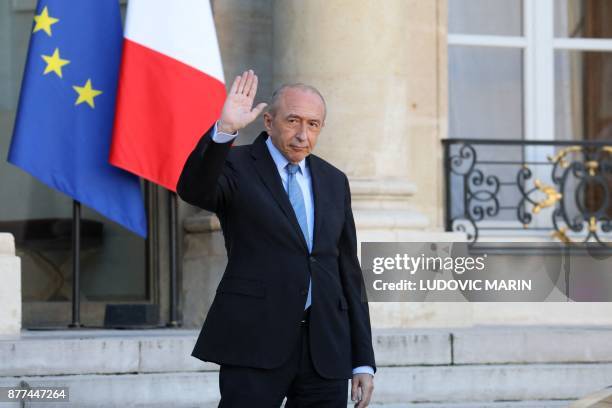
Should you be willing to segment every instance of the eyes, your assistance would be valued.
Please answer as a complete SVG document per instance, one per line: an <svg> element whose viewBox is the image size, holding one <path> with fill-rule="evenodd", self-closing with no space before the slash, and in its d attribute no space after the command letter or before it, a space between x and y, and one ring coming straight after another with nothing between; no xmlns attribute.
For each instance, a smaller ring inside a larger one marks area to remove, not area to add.
<svg viewBox="0 0 612 408"><path fill-rule="evenodd" d="M319 121L314 120L310 120L309 122L308 120L308 127L314 130L319 130L321 125ZM300 119L295 117L290 117L287 119L287 123L291 126L298 126L300 123Z"/></svg>

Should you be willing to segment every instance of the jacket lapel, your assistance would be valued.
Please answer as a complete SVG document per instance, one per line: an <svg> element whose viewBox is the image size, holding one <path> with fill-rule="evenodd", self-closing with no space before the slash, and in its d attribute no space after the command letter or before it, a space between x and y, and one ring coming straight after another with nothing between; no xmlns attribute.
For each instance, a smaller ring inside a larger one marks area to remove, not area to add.
<svg viewBox="0 0 612 408"><path fill-rule="evenodd" d="M321 174L321 170L317 158L312 156L312 154L306 158L309 168L311 177L314 200L314 216L313 241L312 252L314 252L317 247L318 240L322 218L323 209L321 208L322 188L323 178Z"/></svg>
<svg viewBox="0 0 612 408"><path fill-rule="evenodd" d="M254 159L254 165L257 172L262 181L280 207L292 226L305 250L308 251L308 247L294 211L287 194L282 184L281 178L265 143L268 136L266 132L262 132L253 143L251 149L251 154Z"/></svg>

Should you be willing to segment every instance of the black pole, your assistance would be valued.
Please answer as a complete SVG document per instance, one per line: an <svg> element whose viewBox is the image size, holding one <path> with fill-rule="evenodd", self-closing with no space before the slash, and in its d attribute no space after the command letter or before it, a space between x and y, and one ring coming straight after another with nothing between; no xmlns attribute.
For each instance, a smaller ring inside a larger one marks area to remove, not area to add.
<svg viewBox="0 0 612 408"><path fill-rule="evenodd" d="M144 189L144 195L145 211L147 222L147 235L145 239L145 245L144 249L145 255L145 287L146 293L145 295L148 300L151 296L151 281L150 277L152 269L152 262L151 239L151 214L150 191L150 186L148 181L144 179L143 183Z"/></svg>
<svg viewBox="0 0 612 408"><path fill-rule="evenodd" d="M144 180L145 208L147 219L147 227L148 233L145 242L145 269L146 295L147 299L152 299L152 273L154 265L154 259L153 261L154 251L152 233L152 226L153 216L152 211L153 207L152 202L152 188L151 184L148 180Z"/></svg>
<svg viewBox="0 0 612 408"><path fill-rule="evenodd" d="M452 231L451 219L452 215L451 208L451 185L450 157L450 144L443 144L443 166L444 170L445 198L444 196L445 204L445 218L444 222L446 231Z"/></svg>
<svg viewBox="0 0 612 408"><path fill-rule="evenodd" d="M178 251L177 240L178 230L177 209L178 205L176 192L168 191L169 218L170 242L170 300L169 321L168 326L175 327L179 326L178 319L178 286L177 282L178 268Z"/></svg>
<svg viewBox="0 0 612 408"><path fill-rule="evenodd" d="M160 278L160 257L159 234L159 203L158 198L160 189L158 185L154 183L150 183L151 193L150 191L151 197L152 210L151 229L151 239L153 240L152 247L153 255L152 259L153 263L153 286L154 290L153 295L154 302L161 307ZM160 320L161 322L161 315L159 315Z"/></svg>
<svg viewBox="0 0 612 408"><path fill-rule="evenodd" d="M73 285L72 308L72 323L68 326L74 328L82 326L80 322L80 254L81 210L81 205L79 201L73 200L72 244L73 272Z"/></svg>
<svg viewBox="0 0 612 408"><path fill-rule="evenodd" d="M159 264L158 228L157 186L152 182L144 180L145 194L145 198L147 217L148 232L145 245L147 296L150 302L156 305L160 306L159 287ZM157 321L160 321L161 316L157 315Z"/></svg>

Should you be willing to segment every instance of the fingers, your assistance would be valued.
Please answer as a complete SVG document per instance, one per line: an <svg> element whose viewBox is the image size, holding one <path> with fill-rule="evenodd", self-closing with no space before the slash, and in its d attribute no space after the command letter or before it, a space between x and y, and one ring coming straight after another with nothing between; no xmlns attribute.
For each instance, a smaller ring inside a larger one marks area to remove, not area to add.
<svg viewBox="0 0 612 408"><path fill-rule="evenodd" d="M352 383L351 390L351 400L353 401L357 401L358 399L359 379L359 377L354 377L351 382Z"/></svg>
<svg viewBox="0 0 612 408"><path fill-rule="evenodd" d="M354 407L357 408L363 408L363 400L362 402L363 395L361 391L361 388L359 388L356 394Z"/></svg>
<svg viewBox="0 0 612 408"><path fill-rule="evenodd" d="M373 381L369 374L364 374L368 376L363 378L361 374L353 377L352 381L351 394L351 400L355 402L354 407L357 408L364 408L368 407L371 399L374 387Z"/></svg>
<svg viewBox="0 0 612 408"><path fill-rule="evenodd" d="M368 407L371 399L374 387L373 382L373 381L369 380L371 381L362 381L361 384L361 400L357 406L359 408L363 408Z"/></svg>
<svg viewBox="0 0 612 408"><path fill-rule="evenodd" d="M229 94L232 94L237 93L239 83L241 79L241 76L236 76L234 80L230 89Z"/></svg>
<svg viewBox="0 0 612 408"><path fill-rule="evenodd" d="M251 91L255 82L255 90L257 85L256 84L257 78L253 71L249 70L247 75L247 80L245 84L244 91L245 96L253 98L255 93Z"/></svg>
<svg viewBox="0 0 612 408"><path fill-rule="evenodd" d="M244 72L235 78L233 83L230 89L230 94L242 94L246 96L254 99L257 90L258 78L255 74L253 70L244 71Z"/></svg>
<svg viewBox="0 0 612 408"><path fill-rule="evenodd" d="M361 401L357 404L357 408L365 408L369 406L372 394L371 392L366 391L362 393L362 397Z"/></svg>
<svg viewBox="0 0 612 408"><path fill-rule="evenodd" d="M240 76L240 80L239 82L237 92L238 94L242 94L244 90L244 88L247 78L248 72L246 71Z"/></svg>
<svg viewBox="0 0 612 408"><path fill-rule="evenodd" d="M250 114L249 123L254 121L261 113L263 110L267 105L266 103L261 103L251 110Z"/></svg>
<svg viewBox="0 0 612 408"><path fill-rule="evenodd" d="M260 115L267 105L266 103L259 103L254 109L253 107L252 113L254 113L254 118L255 118Z"/></svg>
<svg viewBox="0 0 612 408"><path fill-rule="evenodd" d="M249 84L248 82L245 88L246 94L249 98L254 99L255 96L257 91L258 81L258 76L254 74L253 75L253 79Z"/></svg>
<svg viewBox="0 0 612 408"><path fill-rule="evenodd" d="M249 71L245 71L241 76L241 79L238 88L238 93L241 94L245 94L245 89L247 82L247 81L251 80L252 82L252 76L254 75L252 70L247 70Z"/></svg>

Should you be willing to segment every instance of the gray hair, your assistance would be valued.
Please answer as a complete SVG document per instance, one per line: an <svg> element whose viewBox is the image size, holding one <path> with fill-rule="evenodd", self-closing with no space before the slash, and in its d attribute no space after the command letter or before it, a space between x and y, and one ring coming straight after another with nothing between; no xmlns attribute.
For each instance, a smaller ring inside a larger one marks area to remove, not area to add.
<svg viewBox="0 0 612 408"><path fill-rule="evenodd" d="M299 89L304 91L308 91L318 95L323 103L324 111L324 120L327 112L327 108L325 100L319 90L313 86L297 82L299 83L287 83L282 85L276 89L273 93L268 107L268 111L273 115L275 114L278 107L278 103L284 91L288 89Z"/></svg>

